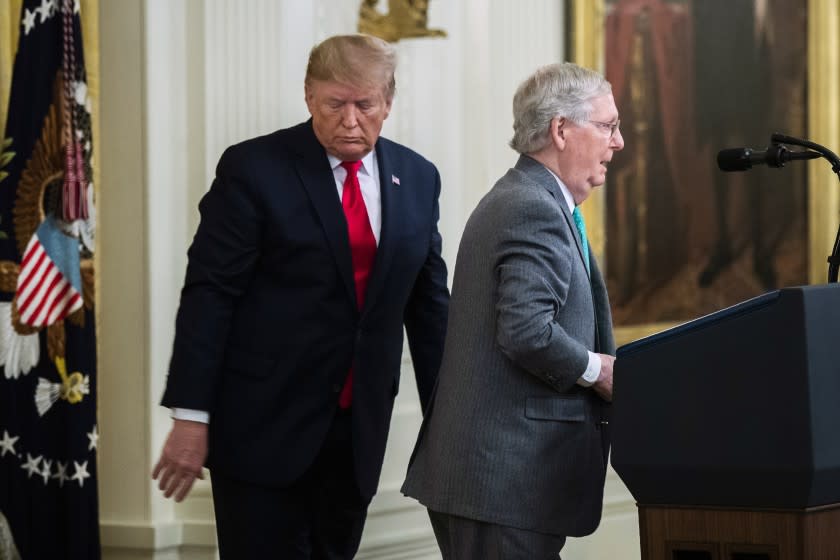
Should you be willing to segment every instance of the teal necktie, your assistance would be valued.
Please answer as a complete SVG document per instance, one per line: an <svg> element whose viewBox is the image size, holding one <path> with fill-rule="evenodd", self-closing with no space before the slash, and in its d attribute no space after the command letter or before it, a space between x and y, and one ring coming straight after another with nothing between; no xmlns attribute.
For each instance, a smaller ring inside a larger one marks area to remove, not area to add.
<svg viewBox="0 0 840 560"><path fill-rule="evenodd" d="M590 271L589 252L589 248L584 219L580 210L579 207L575 207L573 214L573 218L579 234L581 242L581 244L584 260L588 274Z"/></svg>

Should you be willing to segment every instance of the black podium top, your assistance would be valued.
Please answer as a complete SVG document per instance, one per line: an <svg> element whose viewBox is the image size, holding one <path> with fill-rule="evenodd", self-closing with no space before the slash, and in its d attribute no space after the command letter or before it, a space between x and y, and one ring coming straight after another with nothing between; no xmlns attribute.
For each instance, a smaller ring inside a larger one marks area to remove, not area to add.
<svg viewBox="0 0 840 560"><path fill-rule="evenodd" d="M777 508L802 508L840 502L840 334L840 284L781 289L618 348L614 380L612 465L639 503Z"/></svg>

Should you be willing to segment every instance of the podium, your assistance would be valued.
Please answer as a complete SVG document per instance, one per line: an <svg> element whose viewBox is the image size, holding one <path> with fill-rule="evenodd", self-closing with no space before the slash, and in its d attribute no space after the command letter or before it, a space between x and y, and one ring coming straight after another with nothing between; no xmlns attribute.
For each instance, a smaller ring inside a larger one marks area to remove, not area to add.
<svg viewBox="0 0 840 560"><path fill-rule="evenodd" d="M638 503L642 558L648 560L840 560L840 284L780 289L619 348L615 365L612 417L612 465Z"/></svg>

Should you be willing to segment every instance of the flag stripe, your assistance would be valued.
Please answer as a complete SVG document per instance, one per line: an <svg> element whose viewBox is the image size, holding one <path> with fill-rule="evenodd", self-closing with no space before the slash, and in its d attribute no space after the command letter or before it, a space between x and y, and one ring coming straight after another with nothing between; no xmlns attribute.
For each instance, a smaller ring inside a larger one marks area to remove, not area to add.
<svg viewBox="0 0 840 560"><path fill-rule="evenodd" d="M48 266L49 259L45 252L42 250L39 252L37 260L31 261L32 265L28 267L19 274L18 284L19 300L26 300L33 290L37 289L38 279L43 273L44 267Z"/></svg>
<svg viewBox="0 0 840 560"><path fill-rule="evenodd" d="M43 250L37 251L37 260L34 259L30 261L26 268L22 269L18 278L18 285L19 301L27 298L33 288L29 285L33 277L37 276L37 272L44 264L46 259L48 258Z"/></svg>
<svg viewBox="0 0 840 560"><path fill-rule="evenodd" d="M51 324L65 317L80 307L82 302L82 297L72 287L69 283L66 283L66 288L64 293L61 298L56 300L49 311L45 324Z"/></svg>
<svg viewBox="0 0 840 560"><path fill-rule="evenodd" d="M33 237L27 245L24 253L24 257L21 263L21 269L25 268L31 260L36 254L40 254L37 248L41 247L39 243L37 243L35 238Z"/></svg>
<svg viewBox="0 0 840 560"><path fill-rule="evenodd" d="M63 297L68 288L68 284L64 278L56 274L49 284L48 288L44 292L44 296L40 300L33 314L35 318L33 322L37 325L43 325L48 324L46 320L49 313L52 309L55 300L59 297Z"/></svg>
<svg viewBox="0 0 840 560"><path fill-rule="evenodd" d="M45 295L47 288L58 275L57 269L51 265L50 261L45 261L43 268L43 273L33 278L32 286L33 290L29 297L25 298L19 309L21 310L21 318L28 323L29 319L36 310Z"/></svg>
<svg viewBox="0 0 840 560"><path fill-rule="evenodd" d="M46 262L42 273L37 276L33 276L29 286L30 290L28 295L22 294L20 309L23 320L28 320L31 315L34 311L38 301L43 292L45 284L49 282L54 274L53 268L49 267L49 262Z"/></svg>
<svg viewBox="0 0 840 560"><path fill-rule="evenodd" d="M36 232L26 249L21 265L16 296L21 322L31 326L46 326L64 318L84 304L81 295L63 275L50 257Z"/></svg>

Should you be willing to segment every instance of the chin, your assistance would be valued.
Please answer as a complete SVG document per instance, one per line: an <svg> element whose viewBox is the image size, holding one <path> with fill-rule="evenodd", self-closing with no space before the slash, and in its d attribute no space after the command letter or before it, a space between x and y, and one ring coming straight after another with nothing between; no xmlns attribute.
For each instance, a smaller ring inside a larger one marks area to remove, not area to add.
<svg viewBox="0 0 840 560"><path fill-rule="evenodd" d="M344 146L337 150L336 150L341 156L344 161L359 160L363 157L370 151L368 148L358 145L353 145L351 146Z"/></svg>

